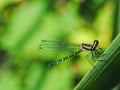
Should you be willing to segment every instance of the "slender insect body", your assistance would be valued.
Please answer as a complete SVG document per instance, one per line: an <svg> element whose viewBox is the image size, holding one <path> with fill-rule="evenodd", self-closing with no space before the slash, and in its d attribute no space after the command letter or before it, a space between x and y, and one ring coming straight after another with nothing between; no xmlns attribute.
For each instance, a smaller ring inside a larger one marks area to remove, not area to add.
<svg viewBox="0 0 120 90"><path fill-rule="evenodd" d="M72 54L61 59L55 62L51 62L48 66L50 67L56 64L58 64L63 61L69 59L69 58L74 56L81 52L82 52L82 50L78 50L78 51Z"/></svg>
<svg viewBox="0 0 120 90"><path fill-rule="evenodd" d="M76 45L80 48L79 49L78 51L73 53L74 54L70 54L70 55L63 58L57 61L53 62L51 62L48 66L50 67L56 65L54 64L59 64L59 63L68 59L76 55L81 52L90 51L88 52L92 53L93 60L94 58L95 53L98 53L97 49L98 51L98 49L102 50L102 49L98 47L99 41L98 40L94 40L93 44L86 44L82 43L81 45ZM53 43L51 44L42 44L45 45L52 45L57 43ZM47 42L47 40L42 40L42 42ZM86 55L86 59L87 57L87 56L90 54ZM41 45L40 45L41 47L43 46ZM60 48L61 50L61 45ZM49 42L51 42L50 40ZM64 44L64 46L65 46L65 45ZM89 62L90 62L90 61L89 60Z"/></svg>

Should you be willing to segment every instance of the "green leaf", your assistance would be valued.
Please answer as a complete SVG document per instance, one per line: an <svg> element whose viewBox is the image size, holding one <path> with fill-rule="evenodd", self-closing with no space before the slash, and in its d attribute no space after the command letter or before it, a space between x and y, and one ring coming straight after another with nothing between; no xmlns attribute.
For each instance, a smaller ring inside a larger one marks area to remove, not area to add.
<svg viewBox="0 0 120 90"><path fill-rule="evenodd" d="M13 50L22 49L24 46L30 39L39 29L37 28L39 28L41 24L46 11L46 8L44 3L42 2L40 2L36 1L38 2L33 2L29 3L24 6L17 9L14 13L12 18L11 19L11 23L8 25L7 30L7 31L4 36L2 40L2 41L4 44L3 46Z"/></svg>
<svg viewBox="0 0 120 90"><path fill-rule="evenodd" d="M98 61L95 65L86 75L79 83L75 88L74 90L111 90L115 85L119 83L120 79L120 69L119 71L120 65L120 33L113 41L111 44L103 54L100 58L100 60L105 60L103 61Z"/></svg>

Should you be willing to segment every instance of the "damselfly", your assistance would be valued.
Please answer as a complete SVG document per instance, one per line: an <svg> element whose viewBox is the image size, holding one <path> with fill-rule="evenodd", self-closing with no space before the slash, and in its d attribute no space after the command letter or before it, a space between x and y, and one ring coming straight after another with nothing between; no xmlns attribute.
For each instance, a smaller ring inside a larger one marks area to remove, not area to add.
<svg viewBox="0 0 120 90"><path fill-rule="evenodd" d="M50 67L60 63L61 62L66 60L69 59L69 58L74 56L81 52L86 52L86 51L90 52L90 53L86 55L86 57L90 64L93 66L93 65L89 60L88 56L91 54L93 59L96 60L98 60L98 58L99 56L100 58L100 52L99 54L98 50L102 50L103 49L99 47L99 41L98 40L94 40L93 44L84 44L86 43L78 44L70 44L72 45L62 43L58 45L58 44L59 43L48 40L41 40L40 49L47 48L54 48L67 49L65 48L69 49L73 49L77 48L78 50L75 52L65 57L63 57L63 58L58 60L54 62L49 63L48 67L49 66ZM103 60L99 60L100 61L101 61Z"/></svg>

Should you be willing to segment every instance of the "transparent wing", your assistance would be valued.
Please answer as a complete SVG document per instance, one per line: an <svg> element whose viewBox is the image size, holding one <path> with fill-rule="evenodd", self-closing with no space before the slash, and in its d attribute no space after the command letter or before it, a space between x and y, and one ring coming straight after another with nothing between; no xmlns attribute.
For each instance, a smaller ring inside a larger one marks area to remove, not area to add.
<svg viewBox="0 0 120 90"><path fill-rule="evenodd" d="M40 54L43 59L48 59L52 61L55 61L67 56L70 55L75 52L79 50L80 48L80 44L70 44L62 42L58 42L50 40L41 40L40 43L39 47L40 49Z"/></svg>
<svg viewBox="0 0 120 90"><path fill-rule="evenodd" d="M41 40L40 45L40 49L43 51L50 52L54 51L55 52L64 52L62 51L68 52L72 52L76 51L80 49L80 44L70 44L62 42L57 42L49 40Z"/></svg>

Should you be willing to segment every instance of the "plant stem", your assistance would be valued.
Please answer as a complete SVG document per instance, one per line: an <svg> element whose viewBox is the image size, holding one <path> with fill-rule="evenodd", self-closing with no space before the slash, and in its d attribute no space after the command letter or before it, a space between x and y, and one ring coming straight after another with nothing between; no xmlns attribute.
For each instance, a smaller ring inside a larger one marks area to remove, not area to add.
<svg viewBox="0 0 120 90"><path fill-rule="evenodd" d="M103 54L100 58L100 60L105 60L103 61L98 61L95 65L85 76L79 83L75 88L74 90L109 90L114 87L118 82L119 84L120 78L120 68L119 70L120 66L120 33L113 41L106 51Z"/></svg>

